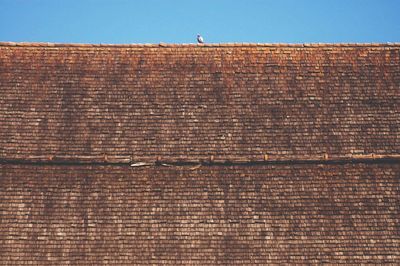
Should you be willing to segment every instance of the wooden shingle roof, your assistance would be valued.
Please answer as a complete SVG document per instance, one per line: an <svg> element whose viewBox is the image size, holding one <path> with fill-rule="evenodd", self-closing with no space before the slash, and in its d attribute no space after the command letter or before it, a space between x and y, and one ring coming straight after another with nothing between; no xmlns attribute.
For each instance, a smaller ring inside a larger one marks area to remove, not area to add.
<svg viewBox="0 0 400 266"><path fill-rule="evenodd" d="M58 165L0 165L0 207L1 211L0 230L1 264L7 265L14 261L19 265L31 263L38 265L152 265L156 264L173 265L249 265L288 264L380 264L387 263L398 264L400 260L399 213L400 164L382 164L304 165L215 166L196 169L167 167L134 168L127 166Z"/></svg>
<svg viewBox="0 0 400 266"><path fill-rule="evenodd" d="M212 156L216 160L263 160L266 154L270 159L289 158L305 159L375 154L388 155L400 153L399 123L400 45L201 45L131 45L124 46L21 44L15 46L3 42L0 46L0 80L2 96L0 100L0 157L8 159L71 157L93 156L94 160L100 157L123 157L141 160L205 160Z"/></svg>
<svg viewBox="0 0 400 266"><path fill-rule="evenodd" d="M207 44L90 45L78 44L0 43L0 264L9 265L246 265L287 264L400 264L400 127L400 44Z"/></svg>

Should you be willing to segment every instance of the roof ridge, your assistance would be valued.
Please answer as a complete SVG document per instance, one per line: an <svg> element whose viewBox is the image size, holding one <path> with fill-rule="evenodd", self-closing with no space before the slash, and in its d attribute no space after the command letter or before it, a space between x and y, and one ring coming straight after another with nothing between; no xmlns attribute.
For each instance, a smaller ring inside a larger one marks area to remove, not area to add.
<svg viewBox="0 0 400 266"><path fill-rule="evenodd" d="M33 42L0 42L0 46L36 47L75 47L98 48L141 48L150 47L154 48L161 47L171 48L180 47L196 47L200 48L225 47L276 47L299 48L306 47L304 48L333 47L400 47L400 42L374 43L207 43L203 44L187 43L176 44L172 43L148 43L140 44L142 43L132 44L102 44L66 43Z"/></svg>

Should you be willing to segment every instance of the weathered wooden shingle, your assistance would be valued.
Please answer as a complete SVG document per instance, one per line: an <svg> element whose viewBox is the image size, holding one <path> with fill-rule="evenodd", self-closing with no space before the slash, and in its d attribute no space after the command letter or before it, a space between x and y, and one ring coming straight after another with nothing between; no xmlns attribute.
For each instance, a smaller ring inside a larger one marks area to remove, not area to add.
<svg viewBox="0 0 400 266"><path fill-rule="evenodd" d="M281 44L131 45L93 45L0 43L0 265L217 265L316 264L400 264L400 104L400 44L334 44L290 45Z"/></svg>
<svg viewBox="0 0 400 266"><path fill-rule="evenodd" d="M179 157L200 159L212 155L221 158L232 156L260 157L264 155L308 157L324 154L331 156L358 154L400 154L400 111L400 46L312 46L308 47L290 46L216 46L139 46L117 47L87 46L13 46L1 45L0 50L0 81L1 87L0 110L0 155L4 158L23 158L31 155L58 156L109 155L127 155L140 158Z"/></svg>
<svg viewBox="0 0 400 266"><path fill-rule="evenodd" d="M0 165L0 206L2 218L0 225L1 261L5 263L14 261L25 262L34 262L40 265L69 264L85 265L118 264L166 264L231 265L324 263L322 262L351 264L372 263L398 263L400 259L399 217L400 171L399 164L374 164L312 165L241 166L224 166L202 167L194 171L185 166L178 169L154 167L137 169L126 166L66 166Z"/></svg>

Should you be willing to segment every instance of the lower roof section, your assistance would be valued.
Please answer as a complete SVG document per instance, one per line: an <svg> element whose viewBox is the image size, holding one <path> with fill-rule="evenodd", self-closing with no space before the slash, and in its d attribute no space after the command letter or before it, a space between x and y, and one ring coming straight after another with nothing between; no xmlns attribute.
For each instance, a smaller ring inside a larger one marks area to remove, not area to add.
<svg viewBox="0 0 400 266"><path fill-rule="evenodd" d="M325 263L400 263L399 205L400 201L400 165L396 163L360 164L265 165L237 166L216 165L196 168L192 166L148 167L73 165L38 165L0 164L0 264L76 265L127 264L184 264L213 265L218 264Z"/></svg>

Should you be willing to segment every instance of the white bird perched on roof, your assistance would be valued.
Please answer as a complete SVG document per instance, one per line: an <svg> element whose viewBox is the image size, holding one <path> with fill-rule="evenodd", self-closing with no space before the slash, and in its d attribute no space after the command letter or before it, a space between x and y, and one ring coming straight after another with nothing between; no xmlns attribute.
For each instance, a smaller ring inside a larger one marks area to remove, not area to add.
<svg viewBox="0 0 400 266"><path fill-rule="evenodd" d="M197 42L200 43L204 43L203 37L199 34L197 34Z"/></svg>

